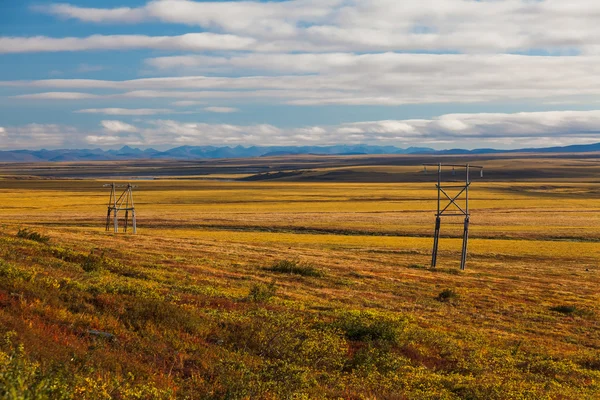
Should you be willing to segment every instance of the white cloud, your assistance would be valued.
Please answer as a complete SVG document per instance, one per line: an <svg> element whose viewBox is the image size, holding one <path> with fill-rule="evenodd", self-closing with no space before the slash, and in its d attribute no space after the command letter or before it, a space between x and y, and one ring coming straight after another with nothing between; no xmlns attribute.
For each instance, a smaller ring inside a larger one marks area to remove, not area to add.
<svg viewBox="0 0 600 400"><path fill-rule="evenodd" d="M304 54L280 54L273 57L259 54L241 55L229 57L213 57L203 56L199 59L203 69L229 65L238 76L253 69L261 75L235 77L219 76L187 76L151 78L117 81L82 79L55 79L32 81L0 81L0 86L32 88L52 88L66 90L102 89L113 91L104 97L148 98L152 97L177 99L181 101L210 101L214 99L238 99L248 102L260 101L306 105L330 104L373 105L497 102L542 98L544 102L589 102L600 100L600 80L592 79L600 62L599 56L562 57L540 57L516 55L407 54L391 53L357 55L334 53L317 56Z"/></svg>
<svg viewBox="0 0 600 400"><path fill-rule="evenodd" d="M177 101L170 103L174 106L179 107L189 107L199 105L203 105L207 103L201 101L187 100L180 100L182 101Z"/></svg>
<svg viewBox="0 0 600 400"><path fill-rule="evenodd" d="M162 98L176 107L202 106L208 112L238 111L229 105L255 103L305 106L326 105L378 105L483 103L528 104L528 110L540 103L592 105L600 102L600 80L595 79L600 58L600 23L600 2L588 0L505 0L501 1L441 0L402 2L395 0L350 0L224 1L150 0L138 7L90 8L63 3L31 7L38 12L89 23L132 24L151 22L187 25L193 33L175 36L119 35L94 35L86 37L0 37L0 53L150 49L170 52L145 60L145 73L179 75L119 81L83 79L58 79L0 82L0 87L10 87L11 98L26 100L74 101L87 99L132 102L127 108L87 108L76 112L90 114L146 116L150 115L188 113L159 108L141 108L140 101L155 107ZM348 141L454 143L465 138L508 146L520 137L556 144L564 139L555 132L570 132L564 137L574 142L584 141L597 134L594 114L558 113L513 114L453 114L427 120L394 120L286 129L268 125L246 126L193 124L160 120L145 128L142 121L133 126L120 121L103 121L104 131L84 133L88 144L139 140L143 136L147 142L169 143L169 129L183 132L173 139L180 143L220 140L230 143L301 143L328 143L341 140ZM22 128L24 137L38 129L50 135L45 140L52 141L65 126L32 124ZM92 72L101 67L80 64L76 72ZM3 140L14 133L17 128L5 127ZM550 56L515 55L506 53L546 54ZM214 131L212 138L203 134ZM13 88L28 90L17 93Z"/></svg>
<svg viewBox="0 0 600 400"><path fill-rule="evenodd" d="M100 96L88 93L72 92L46 92L44 93L40 93L19 95L13 96L13 98L20 99L45 100L72 100L91 99L100 97Z"/></svg>
<svg viewBox="0 0 600 400"><path fill-rule="evenodd" d="M111 145L120 144L124 142L124 138L119 136L109 135L89 135L85 137L86 142L95 145Z"/></svg>
<svg viewBox="0 0 600 400"><path fill-rule="evenodd" d="M114 108L101 108L99 109L83 109L75 111L75 113L101 114L110 115L126 115L139 116L161 114L165 114L172 113L174 110L166 109L136 109Z"/></svg>
<svg viewBox="0 0 600 400"><path fill-rule="evenodd" d="M178 36L115 35L95 35L83 38L72 37L54 38L44 36L26 37L0 37L0 53L58 52L64 51L113 50L142 49L181 50L186 51L233 50L247 49L254 43L254 39L227 34L220 34L204 32L200 33L190 33Z"/></svg>
<svg viewBox="0 0 600 400"><path fill-rule="evenodd" d="M125 123L121 121L113 120L104 120L100 122L104 129L110 132L127 132L131 133L134 132L138 132L138 128L132 125Z"/></svg>
<svg viewBox="0 0 600 400"><path fill-rule="evenodd" d="M205 107L204 110L209 112L218 113L234 113L239 111L239 109L231 107L226 107L213 106L209 107Z"/></svg>
<svg viewBox="0 0 600 400"><path fill-rule="evenodd" d="M59 16L65 18L70 18L77 19L88 22L127 22L131 23L136 22L141 22L146 16L142 9L133 9L128 7L124 7L111 9L83 8L66 4L51 4L53 5L31 6L33 10Z"/></svg>
<svg viewBox="0 0 600 400"><path fill-rule="evenodd" d="M600 142L600 110L588 111L562 111L513 113L448 114L429 119L367 121L327 126L309 126L293 128L283 128L268 124L249 125L211 124L200 122L184 122L173 120L151 120L137 127L120 121L101 121L102 132L85 132L73 127L54 125L31 124L19 127L4 127L0 134L5 136L0 143L0 148L30 148L34 142L37 147L83 147L94 144L102 146L125 145L151 146L169 148L179 144L200 145L294 145L383 144L403 147L414 146L431 146L435 148L465 147L469 148L482 147L515 148L548 146Z"/></svg>
<svg viewBox="0 0 600 400"><path fill-rule="evenodd" d="M393 0L324 0L317 2L310 0L291 0L282 2L224 1L155 0L136 8L97 9L60 4L36 8L41 11L67 18L73 18L88 22L134 23L153 20L169 23L179 23L219 32L226 32L257 39L260 51L361 51L416 50L476 52L500 52L539 49L554 51L579 51L598 54L597 38L600 32L597 16L600 12L600 3L588 0L555 0L537 1L517 0L495 1L433 0L406 3Z"/></svg>
<svg viewBox="0 0 600 400"><path fill-rule="evenodd" d="M33 123L21 126L5 126L0 134L4 138L0 142L0 149L25 149L33 146L37 149L46 148L54 148L63 147L71 143L69 139L73 137L77 138L79 133L78 129L73 127L54 124L40 124Z"/></svg>
<svg viewBox="0 0 600 400"><path fill-rule="evenodd" d="M151 121L151 128L140 129L140 133L151 145L165 145L172 139L179 143L191 144L234 145L307 145L359 144L363 143L378 144L389 144L401 146L419 146L426 145L438 148L449 147L484 147L491 145L503 148L555 145L564 145L572 143L590 143L600 141L600 110L595 111L573 111L539 112L507 114L499 113L465 114L449 114L430 119L408 120L389 120L349 123L332 126L312 126L297 128L281 128L267 124L244 126L225 124L187 123L170 120L159 120Z"/></svg>

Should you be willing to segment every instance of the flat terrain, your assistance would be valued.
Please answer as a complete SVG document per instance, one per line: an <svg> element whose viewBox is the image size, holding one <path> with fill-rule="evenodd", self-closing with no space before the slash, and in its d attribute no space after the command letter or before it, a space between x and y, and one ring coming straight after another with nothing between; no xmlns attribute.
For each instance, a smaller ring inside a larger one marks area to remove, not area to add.
<svg viewBox="0 0 600 400"><path fill-rule="evenodd" d="M600 397L600 163L597 154L580 158L528 158L524 156L500 156L470 160L487 168L483 178L476 176L471 189L471 238L466 272L458 270L462 219L443 219L438 269L429 269L436 198L434 173L422 171L423 158L394 158L393 166L385 166L386 157L335 157L315 159L231 160L214 162L201 171L199 164L171 162L116 166L112 163L27 165L11 164L0 166L0 333L9 337L0 349L0 384L17 386L16 375L50 398L140 398L176 398L523 399L592 399ZM135 198L138 217L138 235L104 232L108 190L101 186L131 168L130 177L154 178L136 181ZM27 236L24 228L43 237ZM462 179L448 172L445 179Z"/></svg>

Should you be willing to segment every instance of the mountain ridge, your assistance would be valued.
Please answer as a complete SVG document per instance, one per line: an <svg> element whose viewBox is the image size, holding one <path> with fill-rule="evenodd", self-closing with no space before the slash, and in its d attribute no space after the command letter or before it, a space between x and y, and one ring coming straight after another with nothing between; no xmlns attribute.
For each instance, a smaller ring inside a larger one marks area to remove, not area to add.
<svg viewBox="0 0 600 400"><path fill-rule="evenodd" d="M506 150L487 148L468 150L459 148L455 149L437 150L425 147L414 147L402 148L386 145L343 145L321 146L234 146L181 146L162 151L150 148L143 150L126 146L119 149L103 150L99 148L90 149L22 150L10 150L0 151L0 162L54 162L77 161L111 161L141 159L181 159L186 160L197 159L247 158L285 156L290 155L367 155L400 154L461 155L528 152L537 153L572 153L600 151L600 143L593 144L514 149Z"/></svg>

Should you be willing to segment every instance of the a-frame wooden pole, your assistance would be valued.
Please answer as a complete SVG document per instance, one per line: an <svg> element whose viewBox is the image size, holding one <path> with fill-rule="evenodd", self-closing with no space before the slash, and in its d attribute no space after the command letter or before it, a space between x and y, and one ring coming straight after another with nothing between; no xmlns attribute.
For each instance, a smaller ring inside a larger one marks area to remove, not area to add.
<svg viewBox="0 0 600 400"><path fill-rule="evenodd" d="M470 167L468 163L466 166L465 191L465 217L463 231L463 239L461 257L460 269L463 270L465 269L468 245L468 238L470 217L469 208L469 188L470 184L469 177Z"/></svg>
<svg viewBox="0 0 600 400"><path fill-rule="evenodd" d="M441 177L442 169L441 162L438 166L438 181L437 186L438 190L437 209L435 227L434 236L434 240L432 254L432 258L431 267L435 269L437 262L437 257L439 240L441 220L440 211L441 203L440 205L441 199Z"/></svg>
<svg viewBox="0 0 600 400"><path fill-rule="evenodd" d="M134 203L132 190L132 186L129 184L129 200L130 206L132 213L132 224L133 234L137 234L136 220L135 207Z"/></svg>

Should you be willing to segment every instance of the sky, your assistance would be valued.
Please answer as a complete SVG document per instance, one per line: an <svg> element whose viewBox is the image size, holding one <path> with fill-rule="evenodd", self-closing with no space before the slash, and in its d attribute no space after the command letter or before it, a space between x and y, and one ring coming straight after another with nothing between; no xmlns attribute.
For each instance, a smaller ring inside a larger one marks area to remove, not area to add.
<svg viewBox="0 0 600 400"><path fill-rule="evenodd" d="M149 147L163 149L186 145L270 146L360 144L431 147L436 149L485 147L503 149L593 143L600 141L600 2L596 0L343 0L232 1L146 0L73 0L69 2L17 0L0 0L0 150L25 149Z"/></svg>

